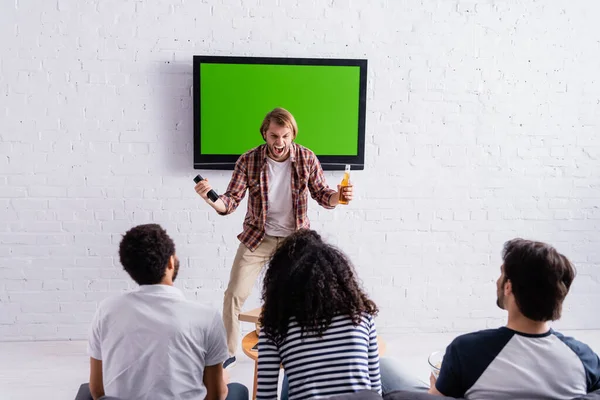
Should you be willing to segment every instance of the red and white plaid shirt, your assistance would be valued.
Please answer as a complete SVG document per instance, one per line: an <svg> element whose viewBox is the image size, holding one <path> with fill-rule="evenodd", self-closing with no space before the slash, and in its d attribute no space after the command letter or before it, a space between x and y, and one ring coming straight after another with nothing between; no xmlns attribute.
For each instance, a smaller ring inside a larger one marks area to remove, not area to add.
<svg viewBox="0 0 600 400"><path fill-rule="evenodd" d="M226 215L235 211L248 189L249 195L247 212L243 225L243 232L238 235L238 239L252 251L258 247L264 238L266 218L268 210L268 183L267 160L267 145L263 144L241 155L235 165L231 180L225 193L220 196L226 207L226 211L221 215ZM308 202L308 190L314 200L327 209L335 208L329 205L331 196L337 192L328 187L320 162L312 151L293 142L290 149L290 160L292 164L292 170L291 183L293 210L295 217L296 230L309 227L310 223L307 216Z"/></svg>

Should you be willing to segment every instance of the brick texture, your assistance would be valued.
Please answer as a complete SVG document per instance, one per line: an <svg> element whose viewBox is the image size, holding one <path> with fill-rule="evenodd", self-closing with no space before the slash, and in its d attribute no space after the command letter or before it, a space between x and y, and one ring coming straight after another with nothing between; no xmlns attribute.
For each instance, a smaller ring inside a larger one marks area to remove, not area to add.
<svg viewBox="0 0 600 400"><path fill-rule="evenodd" d="M494 305L502 242L517 236L548 241L575 261L579 273L558 326L571 329L600 328L600 244L600 30L596 20L600 3L588 1L460 1L243 0L199 1L20 0L3 3L0 19L0 317L0 340L82 339L99 300L134 287L118 263L117 248L121 233L137 223L160 222L174 238L182 265L178 284L190 298L220 307L244 214L245 204L232 216L218 217L192 190L192 58L193 54L357 58L369 59L366 152L366 170L352 173L358 198L349 206L327 211L311 203L310 215L314 227L351 256L365 287L382 309L377 321L381 332L462 331L497 326L505 317ZM219 193L225 189L230 172L205 172ZM247 307L258 305L258 283ZM336 185L342 175L329 172L329 184Z"/></svg>

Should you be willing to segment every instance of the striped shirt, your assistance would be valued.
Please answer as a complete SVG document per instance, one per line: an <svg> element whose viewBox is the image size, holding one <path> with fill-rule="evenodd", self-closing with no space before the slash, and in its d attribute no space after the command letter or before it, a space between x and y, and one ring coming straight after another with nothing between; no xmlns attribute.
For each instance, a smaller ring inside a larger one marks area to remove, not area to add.
<svg viewBox="0 0 600 400"><path fill-rule="evenodd" d="M246 215L244 220L242 233L238 234L238 239L253 252L260 244L265 237L265 226L268 209L268 192L267 145L263 144L241 155L235 165L231 180L225 193L220 196L226 207L225 212L221 215L227 215L235 211L248 190L249 196ZM293 209L296 229L309 228L310 224L307 214L308 204L308 194L326 209L335 208L329 205L331 197L337 192L328 187L323 170L317 157L312 151L296 143L292 143L290 150L290 160L292 164L291 184Z"/></svg>
<svg viewBox="0 0 600 400"><path fill-rule="evenodd" d="M279 346L261 332L259 336L257 399L269 400L277 399L278 379L280 364L284 368L289 380L289 400L296 400L345 394L367 389L381 393L377 336L374 320L372 316L365 314L357 327L348 316L338 316L333 319L331 324L321 338L312 333L300 338L300 328L294 320L290 323L287 337Z"/></svg>

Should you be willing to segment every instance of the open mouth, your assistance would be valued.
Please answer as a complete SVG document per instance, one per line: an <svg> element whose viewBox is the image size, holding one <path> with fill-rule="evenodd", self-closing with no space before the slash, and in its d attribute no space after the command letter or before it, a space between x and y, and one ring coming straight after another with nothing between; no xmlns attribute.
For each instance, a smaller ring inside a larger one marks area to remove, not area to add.
<svg viewBox="0 0 600 400"><path fill-rule="evenodd" d="M283 154L285 150L285 146L277 147L279 146L273 146L274 153L278 156L283 155Z"/></svg>

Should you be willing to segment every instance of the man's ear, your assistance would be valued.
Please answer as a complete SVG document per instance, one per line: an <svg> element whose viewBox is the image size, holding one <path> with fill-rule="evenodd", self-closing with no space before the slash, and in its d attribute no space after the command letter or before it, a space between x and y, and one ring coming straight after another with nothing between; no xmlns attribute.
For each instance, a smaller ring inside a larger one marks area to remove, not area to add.
<svg viewBox="0 0 600 400"><path fill-rule="evenodd" d="M512 294L512 284L510 280L506 280L504 283L503 287L504 295L506 296Z"/></svg>
<svg viewBox="0 0 600 400"><path fill-rule="evenodd" d="M168 271L169 270L174 270L175 266L175 255L171 255L169 258L167 266Z"/></svg>

